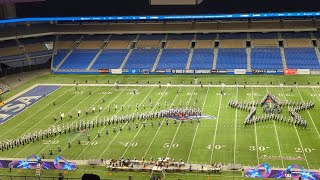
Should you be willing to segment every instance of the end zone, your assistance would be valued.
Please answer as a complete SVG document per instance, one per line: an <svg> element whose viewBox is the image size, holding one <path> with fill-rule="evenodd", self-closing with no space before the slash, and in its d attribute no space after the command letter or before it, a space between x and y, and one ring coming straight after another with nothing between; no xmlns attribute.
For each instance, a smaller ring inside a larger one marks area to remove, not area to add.
<svg viewBox="0 0 320 180"><path fill-rule="evenodd" d="M18 114L22 112L29 107L36 103L40 100L53 92L61 87L62 86L54 85L39 85L22 94L8 102L2 107L0 109L0 124L2 124Z"/></svg>

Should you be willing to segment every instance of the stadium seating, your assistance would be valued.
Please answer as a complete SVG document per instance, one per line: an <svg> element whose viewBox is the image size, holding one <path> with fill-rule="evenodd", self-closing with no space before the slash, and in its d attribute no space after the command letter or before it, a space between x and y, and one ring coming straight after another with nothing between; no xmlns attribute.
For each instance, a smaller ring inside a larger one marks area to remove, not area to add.
<svg viewBox="0 0 320 180"><path fill-rule="evenodd" d="M58 50L57 52L53 57L53 63L52 67L54 68L58 68L57 67L60 63L66 56L69 52L69 50Z"/></svg>
<svg viewBox="0 0 320 180"><path fill-rule="evenodd" d="M186 67L188 59L190 53L190 49L164 49L161 57L157 67L156 69L160 70L169 69L176 69L180 70L182 69L186 69Z"/></svg>
<svg viewBox="0 0 320 180"><path fill-rule="evenodd" d="M158 49L134 49L131 54L124 67L124 69L136 68L141 69L151 69L158 55L159 51Z"/></svg>
<svg viewBox="0 0 320 180"><path fill-rule="evenodd" d="M244 48L220 48L219 51L217 59L217 68L218 70L237 69L247 69L247 58L246 49Z"/></svg>
<svg viewBox="0 0 320 180"><path fill-rule="evenodd" d="M287 65L288 68L305 69L320 69L320 67L318 59L315 51L314 48L286 48L284 49Z"/></svg>
<svg viewBox="0 0 320 180"><path fill-rule="evenodd" d="M278 33L274 33L270 32L271 33L250 33L251 40L252 39L278 39Z"/></svg>
<svg viewBox="0 0 320 180"><path fill-rule="evenodd" d="M213 49L195 49L193 53L193 55L192 60L190 65L190 69L197 70L212 69L213 59L214 58Z"/></svg>
<svg viewBox="0 0 320 180"><path fill-rule="evenodd" d="M283 67L280 50L279 48L252 48L251 51L251 67L252 69L263 70L272 70L283 69Z"/></svg>
<svg viewBox="0 0 320 180"><path fill-rule="evenodd" d="M290 39L291 38L310 38L310 33L308 32L283 32L282 34L281 32L282 38Z"/></svg>
<svg viewBox="0 0 320 180"><path fill-rule="evenodd" d="M123 41L128 40L128 41L136 39L137 35L111 35L110 40L125 40Z"/></svg>
<svg viewBox="0 0 320 180"><path fill-rule="evenodd" d="M60 69L86 69L95 56L97 54L98 50L94 50L80 49L82 50L76 49L78 50L74 50L71 54L66 60L60 67Z"/></svg>
<svg viewBox="0 0 320 180"><path fill-rule="evenodd" d="M128 50L126 49L106 49L108 50L104 50L97 59L91 68L92 69L115 69L120 68L120 66L128 53Z"/></svg>

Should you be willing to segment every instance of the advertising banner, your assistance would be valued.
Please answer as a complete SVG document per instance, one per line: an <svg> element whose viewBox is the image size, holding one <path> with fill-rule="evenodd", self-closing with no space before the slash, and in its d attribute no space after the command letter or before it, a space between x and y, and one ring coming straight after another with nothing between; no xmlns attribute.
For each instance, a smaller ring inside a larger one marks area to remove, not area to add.
<svg viewBox="0 0 320 180"><path fill-rule="evenodd" d="M223 70L212 70L211 73L214 74L227 74L227 71Z"/></svg>
<svg viewBox="0 0 320 180"><path fill-rule="evenodd" d="M246 74L246 69L234 69L234 74L237 74L242 75Z"/></svg>
<svg viewBox="0 0 320 180"><path fill-rule="evenodd" d="M164 70L156 70L156 74L165 74L167 72Z"/></svg>
<svg viewBox="0 0 320 180"><path fill-rule="evenodd" d="M284 75L295 75L297 70L295 69L284 69Z"/></svg>
<svg viewBox="0 0 320 180"><path fill-rule="evenodd" d="M195 70L195 73L200 74L210 74L211 72L211 70Z"/></svg>
<svg viewBox="0 0 320 180"><path fill-rule="evenodd" d="M122 74L122 69L111 69L111 73L114 74Z"/></svg>
<svg viewBox="0 0 320 180"><path fill-rule="evenodd" d="M185 73L192 74L194 73L194 70L185 70Z"/></svg>
<svg viewBox="0 0 320 180"><path fill-rule="evenodd" d="M296 74L305 75L310 75L310 70L308 69L297 69Z"/></svg>
<svg viewBox="0 0 320 180"><path fill-rule="evenodd" d="M110 70L108 69L99 69L99 73L104 74L109 74L110 72Z"/></svg>
<svg viewBox="0 0 320 180"><path fill-rule="evenodd" d="M280 74L284 74L283 73L282 71L274 70L263 70L259 69L261 70L252 70L252 74L275 74L273 75L278 74L280 73L277 72L282 72Z"/></svg>

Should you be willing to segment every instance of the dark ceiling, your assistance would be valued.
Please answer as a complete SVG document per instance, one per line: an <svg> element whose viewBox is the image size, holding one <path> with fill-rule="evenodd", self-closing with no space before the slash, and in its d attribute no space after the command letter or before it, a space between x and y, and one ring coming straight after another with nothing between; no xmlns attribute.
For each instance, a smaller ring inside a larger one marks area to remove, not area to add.
<svg viewBox="0 0 320 180"><path fill-rule="evenodd" d="M194 6L153 6L149 5L149 0L46 0L45 2L25 3L16 4L17 14L18 17L41 17L64 16L101 16L124 15L150 15L173 14L207 14L230 13L247 13L270 12L319 11L320 11L320 0L204 0L200 5Z"/></svg>

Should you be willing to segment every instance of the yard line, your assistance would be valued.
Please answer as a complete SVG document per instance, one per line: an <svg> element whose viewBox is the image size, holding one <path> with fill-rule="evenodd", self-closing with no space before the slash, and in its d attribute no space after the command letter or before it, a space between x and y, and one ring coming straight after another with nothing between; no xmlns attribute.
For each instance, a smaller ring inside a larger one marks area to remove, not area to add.
<svg viewBox="0 0 320 180"><path fill-rule="evenodd" d="M143 157L144 157L144 159L147 154L155 139L159 131L162 126L163 123L165 119L164 117L163 119L160 126L159 127L157 131L150 144L149 145L149 146L146 151ZM171 105L169 106L172 107L173 106L175 101L178 96L178 92L175 96L175 97ZM180 87L179 89L179 93L180 91L182 87Z"/></svg>
<svg viewBox="0 0 320 180"><path fill-rule="evenodd" d="M190 155L191 155L194 143L197 133L199 127L199 123L198 122L196 129L193 139L189 153L187 160L187 163L189 163ZM202 110L202 113L205 106L206 100L208 95L209 89L209 87L208 87L204 102L202 108L201 112Z"/></svg>
<svg viewBox="0 0 320 180"><path fill-rule="evenodd" d="M116 138L120 133L120 131L119 131L110 142L103 152L101 154L99 157L100 160L103 155L111 145ZM148 97L151 92L152 92L153 88L149 91L149 92L147 96L146 95L142 102L144 102L147 97ZM126 105L129 101L129 100L134 96L130 97L128 101L127 100ZM122 126L124 127L128 122L128 121ZM76 158L80 157L80 156L82 153L81 154ZM139 90L141 88L140 86Z"/></svg>
<svg viewBox="0 0 320 180"><path fill-rule="evenodd" d="M235 131L234 135L235 133L234 146L234 156L233 154L234 158L234 162L233 162L235 165L236 161L236 149L237 135L237 127L238 115L238 111L236 110L238 110L236 107L235 118ZM236 101L238 101L238 86L236 89Z"/></svg>
<svg viewBox="0 0 320 180"><path fill-rule="evenodd" d="M305 160L307 164L308 169L310 169L309 163L308 163L305 152L302 150L304 150L300 137L296 127L295 125L294 128L296 132L298 139L299 142L304 156ZM280 86L283 94L283 96L285 99L286 100L288 99L286 97L282 86Z"/></svg>
<svg viewBox="0 0 320 180"><path fill-rule="evenodd" d="M259 151L258 153L259 149L258 144L257 132L256 123L254 123L255 135L256 149L256 153L258 164L260 164L259 155ZM253 98L254 91L253 93L253 89L251 86L251 94L253 102L254 100L254 96Z"/></svg>
<svg viewBox="0 0 320 180"><path fill-rule="evenodd" d="M103 109L98 115L98 116L104 112L107 108L109 106L125 91L126 88L127 90L127 87L121 91L108 105L108 106ZM71 140L70 143L71 143L75 140L81 135L82 135L82 133L78 133L80 134L76 135L76 137ZM67 147L65 147L66 148L63 148L61 152L59 152L58 156L59 155L67 149ZM115 114L117 114L122 110L120 110ZM83 150L80 155L78 157L84 152ZM128 100L129 101L133 96ZM106 126L102 129L103 130ZM89 145L85 148L86 149ZM138 91L140 89L139 87ZM126 102L125 105L127 104Z"/></svg>
<svg viewBox="0 0 320 180"><path fill-rule="evenodd" d="M89 98L91 96L87 96L87 97L83 99L80 103L69 111L70 112L77 107L83 102ZM30 143L28 144L21 149L18 153L16 153L14 157L15 157L32 143ZM72 97L61 106L57 109L59 109L65 104L73 98L74 97ZM76 122L76 120L80 118L84 114L84 112L81 116L76 118L75 121L72 122ZM52 126L58 123L60 121L58 120L52 125L50 126ZM99 89L101 88L99 87L97 88L95 88L97 89L92 92L94 92L98 90ZM95 104L99 101L101 101L99 100L105 96L105 95L101 97ZM60 136L61 135L59 135L55 137L54 140ZM48 145L49 147L49 144L45 146L46 147L42 149L45 149ZM109 91L114 88L114 87L109 90ZM50 114L47 116L46 116L47 118ZM34 126L38 124L38 123L34 125ZM85 90L87 88L86 86Z"/></svg>
<svg viewBox="0 0 320 180"><path fill-rule="evenodd" d="M218 126L220 115L221 106L223 94L220 94L219 109L218 107L217 121L215 126L215 130L213 142L213 146L212 147L216 146L215 145L217 132ZM214 148L212 148L210 163L211 164L212 164L213 154L213 152Z"/></svg>
<svg viewBox="0 0 320 180"><path fill-rule="evenodd" d="M177 128L177 129L171 143L167 152L166 156L167 158L169 154L174 141L178 132L181 125L181 122L180 122L178 127ZM191 95L190 96L189 100L188 101L188 105L190 103L191 99L193 96L196 86L195 85Z"/></svg>
<svg viewBox="0 0 320 180"><path fill-rule="evenodd" d="M278 136L277 129L275 123L275 121L273 121L273 123L276 135L278 147L280 155L282 157L282 153L280 145L279 137ZM284 166L284 162L283 158L282 158L281 158L282 164L282 168L286 168ZM269 92L267 87L266 86L266 91Z"/></svg>
<svg viewBox="0 0 320 180"><path fill-rule="evenodd" d="M307 112L309 116L311 119L312 123L314 126L317 133L320 139L320 135L318 130L311 115L308 109ZM304 101L304 100L297 86L296 87L296 88L299 94L302 101Z"/></svg>
<svg viewBox="0 0 320 180"><path fill-rule="evenodd" d="M141 126L136 134L132 140L130 144L132 144L139 133L143 127ZM164 95L167 89L168 89L168 85L164 92L158 100L157 103L154 104L156 104L160 102L160 101ZM131 146L127 146L127 147L122 156L123 158L124 156L130 147ZM156 107L155 105L151 111L152 113ZM148 120L143 121L145 122Z"/></svg>
<svg viewBox="0 0 320 180"><path fill-rule="evenodd" d="M60 98L60 97L64 95L72 89L71 87L69 90L64 93L54 100L49 103L39 110L37 112L33 113L32 114L32 115L22 121L15 126L9 129L10 130L0 136L0 138L1 138L13 130L21 124L28 120L35 115L51 104L56 100ZM36 103L35 103L19 113L14 116L18 116L21 113L25 111L34 105L38 103L42 100L46 98L44 98L42 99ZM46 97L53 93L62 87L59 87L59 88L55 90L48 95ZM1 124L1 125L5 124L5 122Z"/></svg>

